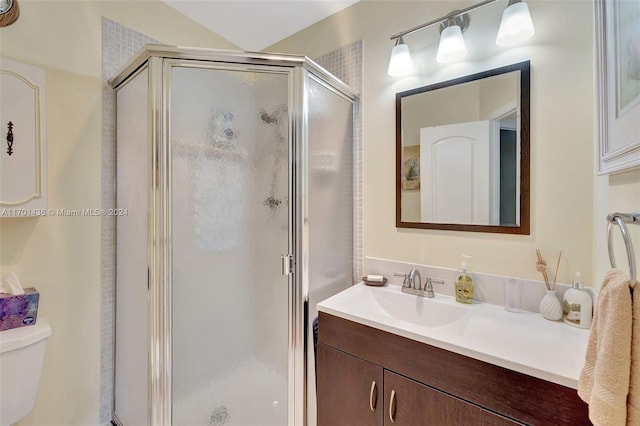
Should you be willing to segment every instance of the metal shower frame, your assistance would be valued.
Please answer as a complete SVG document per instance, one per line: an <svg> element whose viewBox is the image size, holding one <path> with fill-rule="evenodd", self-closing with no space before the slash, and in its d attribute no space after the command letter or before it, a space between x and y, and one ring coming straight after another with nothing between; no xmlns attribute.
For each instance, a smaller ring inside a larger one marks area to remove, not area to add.
<svg viewBox="0 0 640 426"><path fill-rule="evenodd" d="M149 323L148 419L152 426L168 426L172 424L172 358L171 290L172 286L171 219L171 170L170 121L171 67L192 67L222 70L279 73L288 75L289 102L289 200L298 200L289 203L289 254L293 260L289 276L288 365L288 426L306 425L307 357L308 326L306 316L309 291L308 260L309 249L308 210L308 182L305 172L308 168L308 80L313 79L332 91L355 104L356 94L352 89L307 57L295 55L243 52L149 44L109 82L116 91L144 69L148 69L149 81L149 113L148 166L149 210L147 236ZM113 422L121 424L116 415L114 406Z"/></svg>

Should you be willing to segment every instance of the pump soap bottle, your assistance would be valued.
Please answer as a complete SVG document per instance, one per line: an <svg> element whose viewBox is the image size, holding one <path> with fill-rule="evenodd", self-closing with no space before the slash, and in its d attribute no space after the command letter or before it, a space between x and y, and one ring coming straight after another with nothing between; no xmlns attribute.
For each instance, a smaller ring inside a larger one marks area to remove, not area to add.
<svg viewBox="0 0 640 426"><path fill-rule="evenodd" d="M455 284L455 289L456 301L460 303L464 303L468 304L472 303L473 299L474 290L474 286L469 270L469 264L468 262L471 258L471 256L463 255L463 260L461 263L461 274L458 278Z"/></svg>
<svg viewBox="0 0 640 426"><path fill-rule="evenodd" d="M570 325L581 328L590 328L592 321L592 314L593 302L589 293L584 289L584 285L581 281L581 272L576 272L575 278L570 289L566 290L563 299L564 322Z"/></svg>

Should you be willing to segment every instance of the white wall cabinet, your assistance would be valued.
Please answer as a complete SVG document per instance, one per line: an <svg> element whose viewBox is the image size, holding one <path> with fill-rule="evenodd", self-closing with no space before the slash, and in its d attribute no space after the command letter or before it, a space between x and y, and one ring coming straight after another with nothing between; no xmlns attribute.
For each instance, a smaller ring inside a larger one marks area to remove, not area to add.
<svg viewBox="0 0 640 426"><path fill-rule="evenodd" d="M26 217L46 215L47 201L46 145L46 73L45 69L0 57L0 217Z"/></svg>

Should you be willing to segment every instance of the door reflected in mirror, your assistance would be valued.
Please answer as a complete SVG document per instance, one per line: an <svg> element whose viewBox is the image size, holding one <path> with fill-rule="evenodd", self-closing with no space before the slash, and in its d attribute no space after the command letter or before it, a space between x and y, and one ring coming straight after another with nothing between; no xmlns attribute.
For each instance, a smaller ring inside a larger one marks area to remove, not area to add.
<svg viewBox="0 0 640 426"><path fill-rule="evenodd" d="M402 227L524 234L529 234L529 61L520 63L396 94L396 227Z"/></svg>

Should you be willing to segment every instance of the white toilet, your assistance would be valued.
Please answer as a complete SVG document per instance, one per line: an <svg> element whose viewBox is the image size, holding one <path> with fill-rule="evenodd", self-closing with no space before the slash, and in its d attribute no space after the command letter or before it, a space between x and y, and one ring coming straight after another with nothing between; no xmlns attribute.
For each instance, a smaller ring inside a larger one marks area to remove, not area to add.
<svg viewBox="0 0 640 426"><path fill-rule="evenodd" d="M34 407L45 350L46 340L51 333L50 323L44 318L38 317L35 325L17 328L0 332L0 426L8 426L17 422L28 414Z"/></svg>

